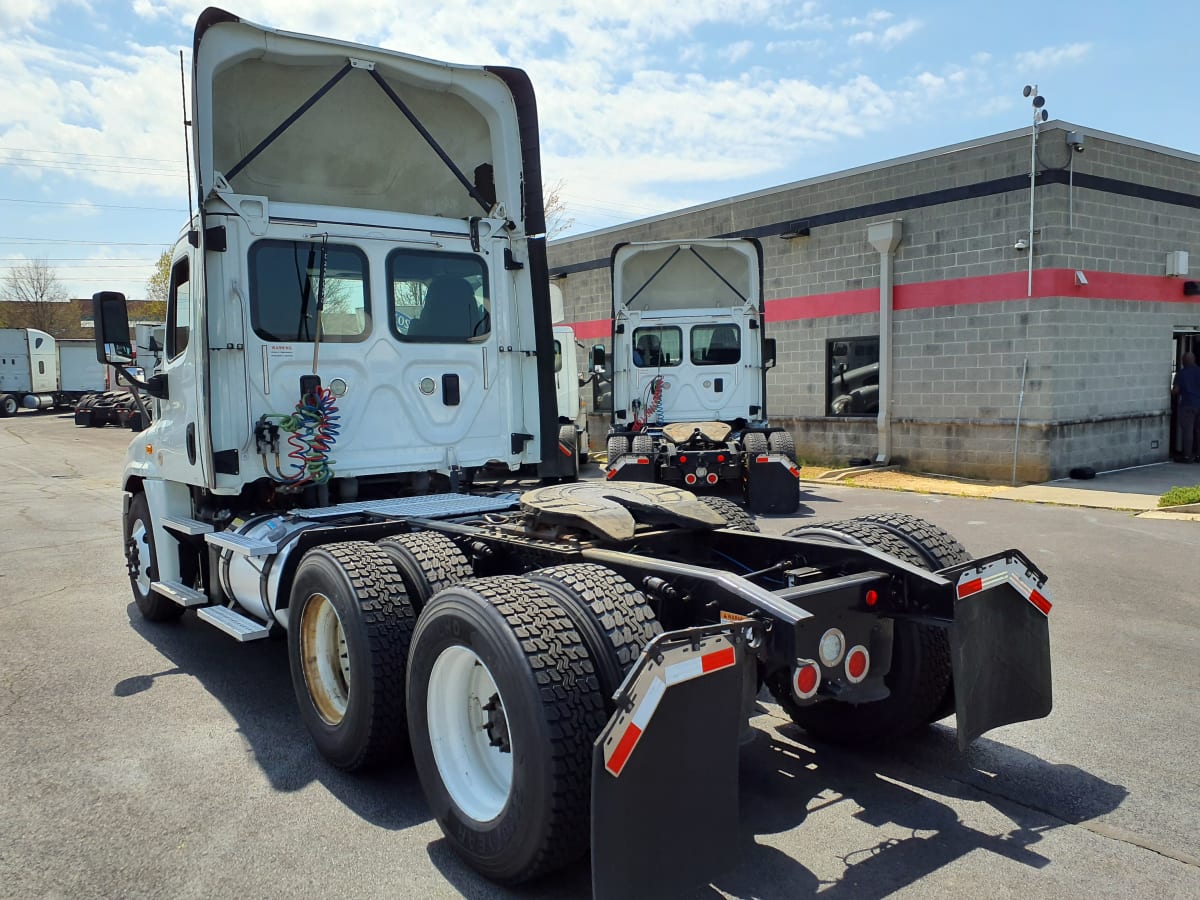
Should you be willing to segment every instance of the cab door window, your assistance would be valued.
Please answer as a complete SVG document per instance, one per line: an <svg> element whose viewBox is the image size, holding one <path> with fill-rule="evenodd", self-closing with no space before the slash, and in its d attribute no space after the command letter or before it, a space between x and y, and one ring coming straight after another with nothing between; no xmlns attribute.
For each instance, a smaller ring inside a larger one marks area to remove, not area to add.
<svg viewBox="0 0 1200 900"><path fill-rule="evenodd" d="M167 315L168 327L166 336L167 342L166 352L169 358L175 358L187 347L190 337L191 311L191 296L189 259L185 256L175 262L171 270Z"/></svg>

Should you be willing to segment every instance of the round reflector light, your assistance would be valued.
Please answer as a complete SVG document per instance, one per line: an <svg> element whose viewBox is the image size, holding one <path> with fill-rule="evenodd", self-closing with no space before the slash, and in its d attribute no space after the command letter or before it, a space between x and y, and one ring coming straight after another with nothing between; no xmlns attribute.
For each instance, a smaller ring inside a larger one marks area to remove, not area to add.
<svg viewBox="0 0 1200 900"><path fill-rule="evenodd" d="M710 485L716 484L718 480L718 476L714 473L707 474L707 480Z"/></svg>
<svg viewBox="0 0 1200 900"><path fill-rule="evenodd" d="M689 485L694 485L697 481L696 475L692 473L685 474L685 482Z"/></svg>
<svg viewBox="0 0 1200 900"><path fill-rule="evenodd" d="M852 683L857 684L865 679L869 670L869 654L866 648L861 645L857 645L849 650L846 656L845 669L847 679Z"/></svg>
<svg viewBox="0 0 1200 900"><path fill-rule="evenodd" d="M809 699L814 696L820 685L820 671L816 663L810 660L800 661L793 673L793 691L799 699Z"/></svg>
<svg viewBox="0 0 1200 900"><path fill-rule="evenodd" d="M718 454L717 459L718 463L725 463L726 461L726 456L723 454Z"/></svg>
<svg viewBox="0 0 1200 900"><path fill-rule="evenodd" d="M822 636L819 643L819 656L822 663L828 667L837 666L842 660L847 645L843 634L838 628L830 628Z"/></svg>
<svg viewBox="0 0 1200 900"><path fill-rule="evenodd" d="M865 594L865 601L868 606L875 606L878 600L878 593L873 589L868 589Z"/></svg>
<svg viewBox="0 0 1200 900"><path fill-rule="evenodd" d="M685 455L680 455L678 459L679 463L686 464L689 458Z"/></svg>

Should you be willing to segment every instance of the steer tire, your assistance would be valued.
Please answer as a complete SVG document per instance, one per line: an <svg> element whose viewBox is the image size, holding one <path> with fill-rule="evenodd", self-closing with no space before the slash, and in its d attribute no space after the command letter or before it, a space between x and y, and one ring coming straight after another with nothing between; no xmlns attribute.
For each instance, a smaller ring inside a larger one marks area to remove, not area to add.
<svg viewBox="0 0 1200 900"><path fill-rule="evenodd" d="M578 563L556 566L530 572L525 577L539 584L562 606L574 623L590 652L608 714L612 713L612 697L647 643L663 631L644 595L619 574L598 564Z"/></svg>
<svg viewBox="0 0 1200 900"><path fill-rule="evenodd" d="M303 722L321 754L338 769L357 772L406 755L405 678L407 657L416 617L403 582L386 552L369 542L342 542L322 545L309 550L300 561L294 577L289 604L288 650L293 684Z"/></svg>
<svg viewBox="0 0 1200 900"><path fill-rule="evenodd" d="M540 585L524 577L504 575L467 581L436 594L423 609L414 634L408 669L408 718L414 762L427 802L448 843L467 864L489 879L506 884L518 884L566 865L581 857L588 848L593 743L607 719L589 651L569 615ZM487 710L482 728L478 724L480 709Z"/></svg>
<svg viewBox="0 0 1200 900"><path fill-rule="evenodd" d="M133 496L123 527L126 562L135 603L143 619L153 622L177 621L184 611L184 607L152 590L150 584L159 580L156 544L146 495L139 492Z"/></svg>
<svg viewBox="0 0 1200 900"><path fill-rule="evenodd" d="M431 596L441 590L474 576L473 568L463 551L445 534L431 530L389 536L376 542L377 546L389 556L403 580L410 603L418 614Z"/></svg>
<svg viewBox="0 0 1200 900"><path fill-rule="evenodd" d="M891 667L884 680L891 693L886 699L857 705L835 700L827 700L809 705L801 705L793 698L788 678L775 679L769 685L773 695L794 721L815 737L833 743L854 746L869 746L907 735L927 725L932 719L946 695L951 679L950 647L946 631L935 626L923 625L907 620L895 620ZM878 549L914 566L930 568L925 556L914 548L908 539L873 522L851 520L800 527L786 532L788 536L818 536Z"/></svg>
<svg viewBox="0 0 1200 900"><path fill-rule="evenodd" d="M726 521L727 529L757 533L761 531L754 519L753 516L732 501L726 498L707 495L698 495L697 499L723 517Z"/></svg>

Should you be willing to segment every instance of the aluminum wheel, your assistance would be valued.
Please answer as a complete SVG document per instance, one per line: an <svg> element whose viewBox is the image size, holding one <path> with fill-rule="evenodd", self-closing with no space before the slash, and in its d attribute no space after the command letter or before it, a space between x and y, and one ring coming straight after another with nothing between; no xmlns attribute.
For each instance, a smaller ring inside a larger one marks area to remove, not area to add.
<svg viewBox="0 0 1200 900"><path fill-rule="evenodd" d="M349 655L345 634L336 610L326 596L318 593L313 595L304 606L300 635L303 674L311 699L321 717L330 725L338 725L345 715L348 704L351 680Z"/></svg>
<svg viewBox="0 0 1200 900"><path fill-rule="evenodd" d="M444 786L454 802L462 811L478 822L488 822L500 814L508 801L513 781L512 741L503 702L490 671L473 651L463 646L450 646L440 653L430 673L427 700L428 731L435 761Z"/></svg>
<svg viewBox="0 0 1200 900"><path fill-rule="evenodd" d="M128 563L130 572L136 582L137 588L143 596L149 596L151 588L152 579L150 575L150 569L152 564L153 554L148 535L148 529L144 520L138 518L133 524L129 539L129 558Z"/></svg>

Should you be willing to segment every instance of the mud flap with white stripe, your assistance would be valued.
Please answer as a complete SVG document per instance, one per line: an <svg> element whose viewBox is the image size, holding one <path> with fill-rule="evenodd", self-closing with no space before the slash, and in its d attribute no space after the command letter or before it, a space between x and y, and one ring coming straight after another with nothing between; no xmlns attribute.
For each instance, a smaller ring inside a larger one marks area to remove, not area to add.
<svg viewBox="0 0 1200 900"><path fill-rule="evenodd" d="M738 841L738 759L744 641L740 626L718 625L665 633L650 643L618 691L616 711L594 744L592 775L592 876L594 900L636 897L671 897L714 879L734 863Z"/></svg>
<svg viewBox="0 0 1200 900"><path fill-rule="evenodd" d="M1052 710L1052 691L1048 620L1051 604L1045 589L1046 577L1018 551L1010 550L941 573L955 584L954 622L950 634L958 739L960 750L986 731L1002 725L1045 717Z"/></svg>

